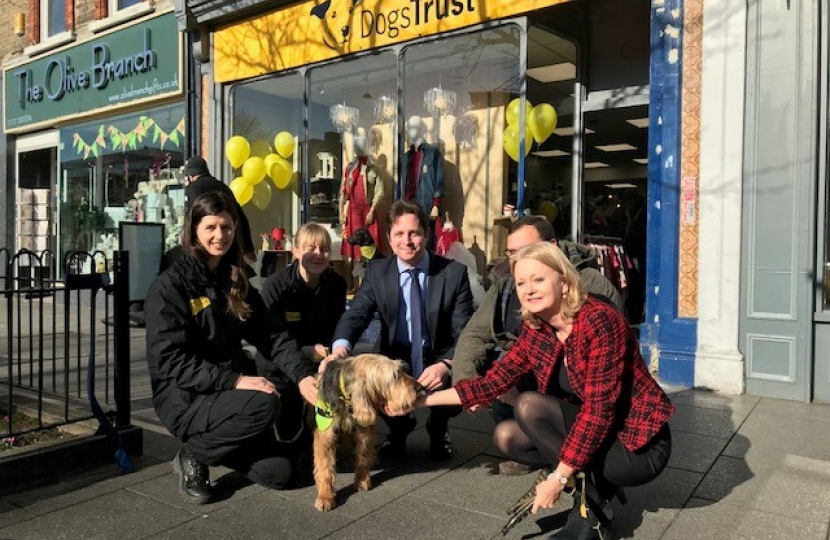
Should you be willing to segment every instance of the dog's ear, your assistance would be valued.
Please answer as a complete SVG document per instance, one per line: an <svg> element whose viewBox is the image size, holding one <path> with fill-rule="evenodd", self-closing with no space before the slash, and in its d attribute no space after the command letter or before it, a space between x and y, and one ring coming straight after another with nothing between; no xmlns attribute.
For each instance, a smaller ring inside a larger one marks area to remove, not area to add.
<svg viewBox="0 0 830 540"><path fill-rule="evenodd" d="M310 14L322 19L320 20L324 19L327 12L331 4L331 0L326 0L326 1L312 8Z"/></svg>
<svg viewBox="0 0 830 540"><path fill-rule="evenodd" d="M352 408L355 421L361 426L370 426L375 424L377 420L376 402L375 390L371 382L362 378L356 378L352 386Z"/></svg>

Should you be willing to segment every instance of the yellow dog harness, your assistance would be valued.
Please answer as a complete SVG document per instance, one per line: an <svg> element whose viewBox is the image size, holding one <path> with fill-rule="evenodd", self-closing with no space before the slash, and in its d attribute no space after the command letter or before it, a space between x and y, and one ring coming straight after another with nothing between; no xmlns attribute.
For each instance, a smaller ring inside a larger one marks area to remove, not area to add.
<svg viewBox="0 0 830 540"><path fill-rule="evenodd" d="M332 425L333 421L333 408L319 397L315 407L315 422L318 430L324 431ZM348 412L352 414L351 399L345 383L343 372L341 371L339 378L340 397L346 405ZM364 425L359 423L363 427L369 427Z"/></svg>

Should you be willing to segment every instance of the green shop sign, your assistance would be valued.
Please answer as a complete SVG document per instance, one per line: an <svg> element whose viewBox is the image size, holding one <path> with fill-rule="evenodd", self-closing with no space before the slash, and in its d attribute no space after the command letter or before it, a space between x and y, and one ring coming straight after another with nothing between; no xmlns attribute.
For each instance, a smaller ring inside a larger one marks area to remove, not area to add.
<svg viewBox="0 0 830 540"><path fill-rule="evenodd" d="M4 71L4 127L9 133L64 118L83 115L106 108L118 108L139 101L153 100L181 92L181 38L174 15L170 13L110 33L25 64L9 68Z"/></svg>

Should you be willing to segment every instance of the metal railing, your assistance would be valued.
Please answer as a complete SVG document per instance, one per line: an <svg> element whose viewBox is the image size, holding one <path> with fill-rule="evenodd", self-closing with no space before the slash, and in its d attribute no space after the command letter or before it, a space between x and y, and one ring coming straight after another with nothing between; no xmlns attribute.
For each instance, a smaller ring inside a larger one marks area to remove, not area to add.
<svg viewBox="0 0 830 540"><path fill-rule="evenodd" d="M58 260L50 250L38 254L25 249L15 253L0 247L0 285L5 305L0 314L0 440L42 430L91 419L90 395L94 395L117 427L130 425L130 376L128 272L128 252L116 251L110 264L104 253L69 252L62 261L63 279L56 278ZM23 413L28 420L20 422L15 413Z"/></svg>

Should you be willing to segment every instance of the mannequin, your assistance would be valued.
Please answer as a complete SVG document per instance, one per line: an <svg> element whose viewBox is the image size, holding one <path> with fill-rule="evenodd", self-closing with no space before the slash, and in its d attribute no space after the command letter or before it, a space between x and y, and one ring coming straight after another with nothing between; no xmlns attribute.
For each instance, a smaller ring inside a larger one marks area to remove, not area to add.
<svg viewBox="0 0 830 540"><path fill-rule="evenodd" d="M364 130L360 129L353 139L353 145L354 157L345 169L339 202L340 219L343 226L343 238L350 238L358 229L367 228L376 244L380 241L380 228L376 213L377 208L384 196L384 186L377 167L368 158L368 142ZM361 259L360 246L355 246L347 242L341 242L341 254L348 258Z"/></svg>
<svg viewBox="0 0 830 540"><path fill-rule="evenodd" d="M403 199L417 201L429 215L431 223L431 230L428 236L428 249L432 249L435 244L435 231L434 223L440 214L440 208L444 185L443 159L439 149L425 142L426 124L420 116L412 116L406 122L406 134L410 146L406 153L403 181Z"/></svg>

